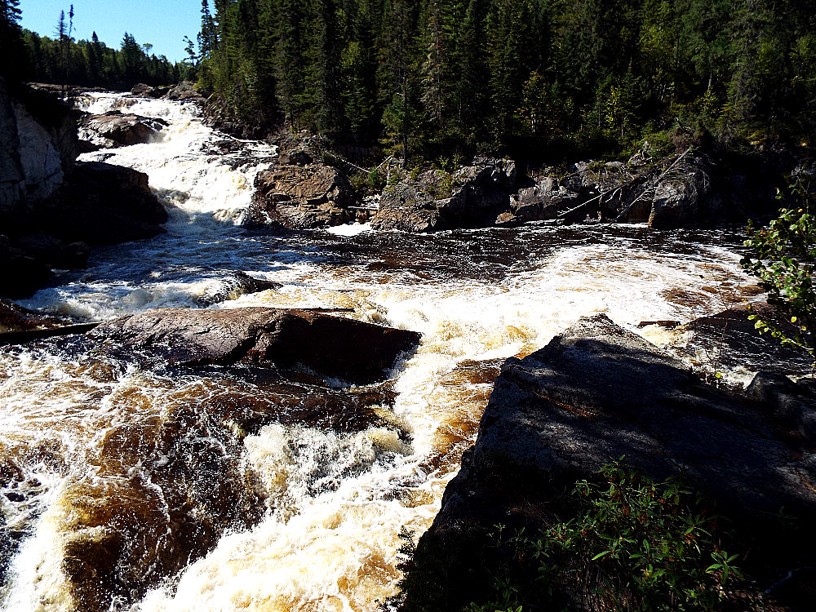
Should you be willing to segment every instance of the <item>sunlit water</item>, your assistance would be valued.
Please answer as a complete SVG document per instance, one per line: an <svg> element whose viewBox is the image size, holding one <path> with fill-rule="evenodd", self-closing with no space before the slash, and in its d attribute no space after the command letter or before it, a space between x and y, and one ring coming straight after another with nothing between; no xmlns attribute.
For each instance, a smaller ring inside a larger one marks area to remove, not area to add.
<svg viewBox="0 0 816 612"><path fill-rule="evenodd" d="M650 232L642 227L600 226L479 230L416 236L373 232L366 225L277 236L239 226L257 172L273 161L275 148L256 143L232 143L239 151L226 155L217 154L217 142L231 140L204 127L194 106L160 101L136 101L126 111L170 120L159 142L88 154L85 158L133 167L149 174L151 186L172 213L166 234L154 239L96 250L86 271L61 275L58 286L40 291L23 305L96 321L160 306L199 307L227 294L237 271L280 283L280 288L224 301L213 308L252 306L337 308L355 319L422 332L419 350L394 371L396 398L375 408L376 422L346 428L276 416L222 452L234 454L236 474L250 475L264 497L265 511L250 527L228 530L210 552L157 584L137 601L114 600L114 607L147 610L374 610L396 591L401 530L418 538L436 514L444 487L457 471L461 453L472 441L501 360L537 349L580 317L602 312L632 330L642 321L675 320L683 322L751 300L756 291L732 248L739 239L721 232ZM94 359L64 343L53 342L0 351L0 444L6 540L12 542L3 604L7 610L83 609L68 587L61 563L66 545L78 538L76 513L88 500L78 499L124 478L146 478L142 467L155 458L138 456L112 466L107 449L113 431L145 431L197 406L222 400L255 402L266 393L262 383L237 382L220 374L209 376L141 369L127 362ZM86 109L101 113L123 98L98 95L85 101ZM659 344L664 332L653 327L640 332ZM101 494L98 504L115 503Z"/></svg>

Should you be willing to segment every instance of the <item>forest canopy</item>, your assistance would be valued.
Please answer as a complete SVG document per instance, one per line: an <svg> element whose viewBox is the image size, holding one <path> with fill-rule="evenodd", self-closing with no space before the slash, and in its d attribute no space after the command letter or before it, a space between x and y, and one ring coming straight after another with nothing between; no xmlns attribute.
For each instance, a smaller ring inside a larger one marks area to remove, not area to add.
<svg viewBox="0 0 816 612"><path fill-rule="evenodd" d="M558 143L563 150L599 151L609 154L629 150L645 139L666 146L669 133L681 131L701 138L710 136L728 146L753 145L770 141L810 145L816 119L816 3L787 0L254 0L204 0L196 60L200 87L221 97L233 113L244 120L311 130L336 145L379 146L384 153L431 157L468 155L481 150L523 152Z"/></svg>
<svg viewBox="0 0 816 612"><path fill-rule="evenodd" d="M62 11L55 19L54 38L45 36L20 28L21 11L18 0L0 0L0 74L14 82L23 80L64 85L93 86L128 89L139 81L154 85L171 84L192 76L189 64L173 64L164 57L151 54L151 44L140 45L131 34L125 32L119 49L110 48L99 40L94 31L91 40L76 40L73 31L74 7L70 4L68 11Z"/></svg>

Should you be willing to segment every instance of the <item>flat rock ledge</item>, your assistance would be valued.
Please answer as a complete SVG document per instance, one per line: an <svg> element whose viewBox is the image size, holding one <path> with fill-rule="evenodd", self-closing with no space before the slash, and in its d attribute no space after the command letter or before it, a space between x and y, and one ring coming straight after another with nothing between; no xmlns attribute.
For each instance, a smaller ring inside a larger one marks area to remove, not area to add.
<svg viewBox="0 0 816 612"><path fill-rule="evenodd" d="M103 349L142 355L153 361L158 360L172 366L190 366L243 364L272 367L304 369L325 377L336 378L354 384L368 384L385 379L401 355L415 349L421 336L415 332L379 326L315 311L266 308L240 308L216 310L161 309L128 316L100 325L89 336L103 341Z"/></svg>
<svg viewBox="0 0 816 612"><path fill-rule="evenodd" d="M763 589L784 578L788 572L814 565L812 551L816 528L816 460L812 424L816 415L816 385L760 375L746 396L735 395L700 381L679 361L602 315L581 320L540 350L523 359L506 360L480 424L477 442L464 456L461 471L447 487L439 514L419 543L412 564L419 579L407 583L402 610L459 609L476 600L498 571L488 563L496 525L505 525L508 533L523 526L530 534L547 523L552 502L581 479L593 480L600 467L623 457L625 464L656 480L681 474L693 488L710 498L734 528L743 547L745 567ZM439 584L429 584L428 576L441 576Z"/></svg>

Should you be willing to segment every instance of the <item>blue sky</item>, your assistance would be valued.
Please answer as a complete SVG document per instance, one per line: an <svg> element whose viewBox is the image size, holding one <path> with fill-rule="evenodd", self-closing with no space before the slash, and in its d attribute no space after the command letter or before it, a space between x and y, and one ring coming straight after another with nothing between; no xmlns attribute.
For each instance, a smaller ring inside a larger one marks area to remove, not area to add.
<svg viewBox="0 0 816 612"><path fill-rule="evenodd" d="M165 56L172 61L179 61L185 58L183 37L186 35L195 40L200 27L201 0L20 0L22 15L21 26L53 39L61 10L65 11L67 17L70 5L74 5L74 39L90 39L94 30L102 42L111 47L119 48L125 31L131 33L139 44L152 43L152 53Z"/></svg>

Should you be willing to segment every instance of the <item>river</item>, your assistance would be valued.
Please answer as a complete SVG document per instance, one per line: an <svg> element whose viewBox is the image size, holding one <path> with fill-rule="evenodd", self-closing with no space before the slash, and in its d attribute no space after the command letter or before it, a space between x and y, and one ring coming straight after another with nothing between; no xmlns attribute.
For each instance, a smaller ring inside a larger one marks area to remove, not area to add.
<svg viewBox="0 0 816 612"><path fill-rule="evenodd" d="M755 283L741 271L737 252L740 236L724 231L651 232L646 227L598 225L457 231L428 235L374 232L364 225L277 235L240 226L256 173L274 161L274 146L234 140L206 128L195 105L96 93L81 100L85 110L100 112L128 104L128 111L169 121L159 142L85 154L82 158L133 167L148 174L151 186L171 213L166 233L154 239L97 249L85 271L60 273L57 284L20 303L26 306L94 321L160 307L311 307L343 309L343 316L423 333L421 344L394 372L393 399L378 407L376 422L349 427L275 417L222 451L233 455L242 475L264 490L264 512L248 528L228 528L206 553L138 595L106 594L113 609L160 610L374 610L396 592L401 534L417 539L433 520L447 482L456 474L462 452L471 444L502 360L531 353L581 316L602 312L660 345L679 340L657 326L638 328L640 321L673 320L684 322L756 299ZM0 447L3 453L3 551L7 565L2 604L5 610L82 610L69 586L63 566L66 544L76 538L76 509L92 502L110 513L128 513L127 501L105 494L110 472L99 457L113 429L165 419L182 405L195 408L226 392L252 403L265 393L263 382L228 383L223 376L143 369L131 363L94 361L64 342L44 341L29 346L0 348ZM279 288L243 296L233 291L237 272L276 282ZM116 474L137 475L149 458L136 456ZM226 140L236 152L221 154L218 145ZM701 354L698 366L705 367L714 357ZM738 382L750 373L728 373ZM138 557L138 540L128 543Z"/></svg>

